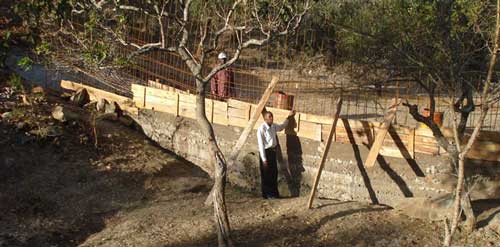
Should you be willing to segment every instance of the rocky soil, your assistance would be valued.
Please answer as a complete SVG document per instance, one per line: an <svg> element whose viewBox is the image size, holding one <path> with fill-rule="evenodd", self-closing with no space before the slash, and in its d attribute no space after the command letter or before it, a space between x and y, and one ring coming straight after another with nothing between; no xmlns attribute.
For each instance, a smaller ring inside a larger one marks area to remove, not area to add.
<svg viewBox="0 0 500 247"><path fill-rule="evenodd" d="M17 91L0 83L0 232L0 246L200 246L216 246L216 237L212 222L212 208L202 205L212 184L209 176L195 166L160 148L145 137L138 128L126 121L104 120L99 122L94 133L90 113L62 98L40 89L27 93ZM236 246L440 246L443 230L443 223L411 218L386 206L322 199L316 200L314 209L306 210L307 194L297 198L286 198L268 201L229 185L227 189L227 199L233 236ZM467 237L461 232L457 237L456 246L500 246L498 223L500 207L483 209L488 214L480 214L479 223L480 229ZM79 116L59 121L52 116L53 109L57 106Z"/></svg>

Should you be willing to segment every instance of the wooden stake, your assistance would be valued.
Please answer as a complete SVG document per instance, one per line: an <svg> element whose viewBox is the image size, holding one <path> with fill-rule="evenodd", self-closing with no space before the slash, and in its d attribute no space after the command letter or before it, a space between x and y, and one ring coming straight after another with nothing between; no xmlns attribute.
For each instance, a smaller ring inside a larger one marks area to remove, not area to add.
<svg viewBox="0 0 500 247"><path fill-rule="evenodd" d="M395 117L396 112L398 106L400 102L399 99L394 98L391 102L391 105L384 119L384 121L380 127L375 138L372 146L366 160L364 164L366 168L367 167L373 167L375 163L376 159L383 144L384 139L388 132L390 126Z"/></svg>
<svg viewBox="0 0 500 247"><path fill-rule="evenodd" d="M144 93L143 97L144 95L143 100L143 106L145 109L146 105L146 101L147 103L146 99L147 91L146 93L147 87L144 87L144 91L143 95Z"/></svg>
<svg viewBox="0 0 500 247"><path fill-rule="evenodd" d="M320 177L326 161L327 155L329 151L332 140L336 130L336 127L340 113L341 109L342 102L341 98L339 98L336 103L336 111L334 117L334 118L330 132L323 151L317 174L314 181L313 188L312 188L308 203L308 209L311 209L314 198L318 184L319 184Z"/></svg>
<svg viewBox="0 0 500 247"><path fill-rule="evenodd" d="M211 115L210 122L213 123L214 119L214 109L215 111L214 106L214 100L210 100L211 104Z"/></svg>
<svg viewBox="0 0 500 247"><path fill-rule="evenodd" d="M412 159L415 159L415 128L411 128L410 130L408 142L408 150L410 155Z"/></svg>
<svg viewBox="0 0 500 247"><path fill-rule="evenodd" d="M179 110L180 98L179 100L180 96L179 93L176 93L176 103L175 101L176 107L176 116L179 116L179 112L180 114Z"/></svg>

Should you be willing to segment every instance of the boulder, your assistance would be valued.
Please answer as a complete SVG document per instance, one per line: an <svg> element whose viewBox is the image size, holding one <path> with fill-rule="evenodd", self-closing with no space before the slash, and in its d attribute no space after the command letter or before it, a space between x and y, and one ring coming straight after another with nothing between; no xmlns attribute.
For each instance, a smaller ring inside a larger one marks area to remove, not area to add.
<svg viewBox="0 0 500 247"><path fill-rule="evenodd" d="M65 121L72 120L79 119L79 118L78 114L73 112L62 106L57 106L53 109L52 113L52 117L57 120L63 122L67 122Z"/></svg>
<svg viewBox="0 0 500 247"><path fill-rule="evenodd" d="M120 107L118 103L114 101L113 101L108 104L106 104L105 109L105 113L116 113L119 118L123 116L123 111Z"/></svg>
<svg viewBox="0 0 500 247"><path fill-rule="evenodd" d="M101 99L98 99L96 106L96 110L99 112L104 112L106 108L106 105L108 105L108 102L103 98L99 98Z"/></svg>
<svg viewBox="0 0 500 247"><path fill-rule="evenodd" d="M115 113L117 112L117 108L120 108L118 107L116 102L113 101L108 104L105 104L105 111L103 112L108 113Z"/></svg>
<svg viewBox="0 0 500 247"><path fill-rule="evenodd" d="M86 89L84 88L80 88L71 96L70 100L75 104L81 107L88 103L89 103L90 99L89 95Z"/></svg>

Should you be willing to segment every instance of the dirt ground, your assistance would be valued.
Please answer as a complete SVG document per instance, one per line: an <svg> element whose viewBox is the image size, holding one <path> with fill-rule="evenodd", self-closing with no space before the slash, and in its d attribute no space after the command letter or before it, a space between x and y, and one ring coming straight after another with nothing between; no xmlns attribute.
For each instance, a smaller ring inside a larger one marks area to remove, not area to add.
<svg viewBox="0 0 500 247"><path fill-rule="evenodd" d="M216 246L216 236L212 221L212 208L203 205L211 185L211 179L201 169L160 148L149 140L136 128L125 126L121 121L103 121L97 126L98 148L94 146L93 132L85 121L69 121L62 124L49 116L56 103L85 116L89 114L58 97L40 94L27 94L31 105L23 105L20 95L0 84L0 113L11 112L0 119L0 247L35 246ZM307 196L274 200L263 200L257 195L229 186L227 190L227 200L234 243L240 246L440 246L443 230L442 222L429 222L407 217L386 206L322 199L317 200L314 210L305 210ZM499 233L483 228L468 237L460 236L456 246L500 246Z"/></svg>

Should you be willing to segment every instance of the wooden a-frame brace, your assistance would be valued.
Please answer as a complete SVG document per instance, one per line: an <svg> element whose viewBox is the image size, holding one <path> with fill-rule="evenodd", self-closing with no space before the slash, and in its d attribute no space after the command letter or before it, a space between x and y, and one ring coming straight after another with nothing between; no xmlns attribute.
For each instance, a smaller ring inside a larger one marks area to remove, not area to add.
<svg viewBox="0 0 500 247"><path fill-rule="evenodd" d="M336 130L336 126L338 121L341 109L342 104L342 100L340 97L336 102L336 110L335 112L333 121L332 126L329 133L328 138L326 141L321 159L316 177L315 178L312 190L311 191L307 207L311 209L314 198L316 191L321 175L322 170L323 170L330 147Z"/></svg>
<svg viewBox="0 0 500 247"><path fill-rule="evenodd" d="M400 103L399 99L393 98L391 104L384 118L384 120L378 131L365 162L364 165L366 167L373 167L381 149L384 140L393 121L396 115L397 109Z"/></svg>

